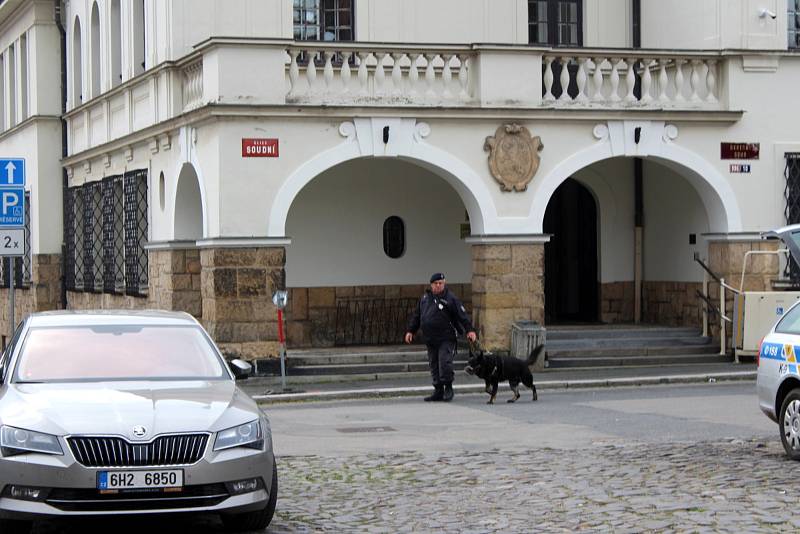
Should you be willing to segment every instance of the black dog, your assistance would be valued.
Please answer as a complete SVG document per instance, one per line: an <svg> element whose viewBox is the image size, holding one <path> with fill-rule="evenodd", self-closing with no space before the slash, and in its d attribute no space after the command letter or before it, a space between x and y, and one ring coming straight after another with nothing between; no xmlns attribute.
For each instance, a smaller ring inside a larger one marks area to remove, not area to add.
<svg viewBox="0 0 800 534"><path fill-rule="evenodd" d="M469 374L484 379L486 386L486 392L491 395L487 404L493 404L498 390L499 382L507 380L514 394L513 398L506 401L513 404L520 396L518 384L522 383L532 390L532 400L536 402L538 398L531 371L531 367L536 363L544 348L544 344L534 347L526 362L511 356L499 356L480 350L474 352L470 348L470 356L465 371Z"/></svg>

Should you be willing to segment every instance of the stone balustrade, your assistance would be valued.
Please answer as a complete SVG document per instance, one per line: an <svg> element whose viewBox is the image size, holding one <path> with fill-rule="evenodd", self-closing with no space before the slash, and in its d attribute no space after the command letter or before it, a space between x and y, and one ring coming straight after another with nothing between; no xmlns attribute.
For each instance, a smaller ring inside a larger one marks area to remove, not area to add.
<svg viewBox="0 0 800 534"><path fill-rule="evenodd" d="M719 56L673 55L657 55L652 53L603 54L577 53L573 50L556 55L548 53L543 56L543 86L542 93L543 105L550 106L575 105L591 107L626 107L633 106L653 108L698 108L719 109Z"/></svg>
<svg viewBox="0 0 800 534"><path fill-rule="evenodd" d="M395 105L410 104L420 105L465 104L473 102L470 79L473 74L471 66L474 53L467 47L442 50L428 49L345 47L340 43L328 47L322 43L302 46L298 44L287 49L286 75L289 81L288 102L305 103L321 102L346 104L359 103L374 103Z"/></svg>
<svg viewBox="0 0 800 534"><path fill-rule="evenodd" d="M742 56L736 52L670 52L639 50L544 49L524 46L470 45L429 48L419 45L305 42L274 40L214 38L200 46L189 56L177 62L167 62L67 112L70 156L139 131L212 103L216 105L318 106L443 107L449 109L549 109L636 110L725 111L729 109L727 82L730 64Z"/></svg>

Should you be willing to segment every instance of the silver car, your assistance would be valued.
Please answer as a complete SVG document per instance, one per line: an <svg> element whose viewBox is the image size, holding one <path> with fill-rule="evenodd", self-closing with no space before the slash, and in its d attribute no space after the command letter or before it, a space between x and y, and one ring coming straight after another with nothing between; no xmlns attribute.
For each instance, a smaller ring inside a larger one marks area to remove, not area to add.
<svg viewBox="0 0 800 534"><path fill-rule="evenodd" d="M33 519L48 516L139 514L174 512L216 512L233 531L265 528L274 514L277 496L277 474L269 421L254 402L238 388L234 379L248 376L251 366L236 359L229 366L201 325L188 314L151 311L102 311L98 312L48 312L30 315L19 327L0 358L0 532L28 531Z"/></svg>
<svg viewBox="0 0 800 534"><path fill-rule="evenodd" d="M757 389L760 409L770 418L778 423L782 443L787 455L794 460L800 460L800 360L800 300L781 316L781 318L762 341L758 356ZM800 225L791 225L763 235L780 238L789 250L793 258L800 264Z"/></svg>

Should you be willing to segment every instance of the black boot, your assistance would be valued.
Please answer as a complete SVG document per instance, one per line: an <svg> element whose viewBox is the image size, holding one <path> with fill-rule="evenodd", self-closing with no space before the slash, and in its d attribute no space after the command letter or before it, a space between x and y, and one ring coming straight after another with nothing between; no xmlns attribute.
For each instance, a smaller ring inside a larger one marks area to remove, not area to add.
<svg viewBox="0 0 800 534"><path fill-rule="evenodd" d="M434 387L435 388L434 393L424 398L425 403L426 402L439 401L443 401L444 387L442 384L435 384Z"/></svg>
<svg viewBox="0 0 800 534"><path fill-rule="evenodd" d="M449 402L453 399L454 395L452 386L452 382L444 382L444 392L441 400L445 402Z"/></svg>

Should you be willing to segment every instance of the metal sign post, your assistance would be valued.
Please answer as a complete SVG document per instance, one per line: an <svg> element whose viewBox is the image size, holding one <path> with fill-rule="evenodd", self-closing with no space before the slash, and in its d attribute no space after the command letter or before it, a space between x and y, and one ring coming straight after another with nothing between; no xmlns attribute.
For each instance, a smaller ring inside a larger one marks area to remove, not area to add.
<svg viewBox="0 0 800 534"><path fill-rule="evenodd" d="M280 351L281 385L282 391L286 391L286 378L285 359L286 351L283 324L283 311L288 301L288 293L284 290L277 290L273 296L273 302L277 308L278 326L278 332Z"/></svg>
<svg viewBox="0 0 800 534"><path fill-rule="evenodd" d="M15 258L25 256L25 211L24 207L25 199L25 160L21 158L0 158L0 257L9 257L9 267L8 271L9 281L9 340L13 335L15 328L15 296L14 292L15 274Z"/></svg>

